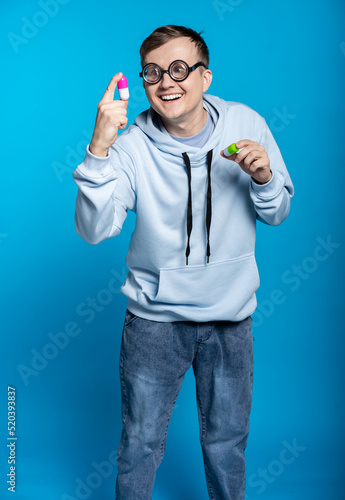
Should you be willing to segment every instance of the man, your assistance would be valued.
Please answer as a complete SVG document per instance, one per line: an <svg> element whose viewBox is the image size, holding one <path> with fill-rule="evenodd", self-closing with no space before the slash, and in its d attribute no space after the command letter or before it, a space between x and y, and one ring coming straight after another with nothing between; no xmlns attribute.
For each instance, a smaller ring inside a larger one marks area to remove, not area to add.
<svg viewBox="0 0 345 500"><path fill-rule="evenodd" d="M143 84L151 108L137 116L134 124L118 137L118 130L127 126L127 101L114 100L114 93L122 72L113 77L99 104L94 132L84 160L72 174L79 188L76 203L75 221L77 233L91 245L120 234L128 209L136 213L136 226L132 235L126 260L129 272L121 291L128 299L120 352L120 370L123 428L118 454L118 474L116 482L116 499L146 500L151 498L156 471L163 457L170 418L186 372L192 365L195 376L200 435L208 492L211 499L243 500L245 488L245 450L249 429L253 376L252 315L257 305L255 293L259 286L259 276L254 253L256 219L271 225L278 225L287 217L294 188L276 143L264 119L248 106L205 94L212 80L207 47L201 35L188 28L170 25L158 28L144 41L140 49ZM226 159L221 150L235 142L240 151Z"/></svg>

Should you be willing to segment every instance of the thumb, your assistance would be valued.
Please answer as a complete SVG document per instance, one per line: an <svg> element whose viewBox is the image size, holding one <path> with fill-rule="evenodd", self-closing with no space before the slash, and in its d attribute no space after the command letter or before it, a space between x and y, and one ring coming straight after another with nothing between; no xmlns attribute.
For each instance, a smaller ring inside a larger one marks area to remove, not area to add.
<svg viewBox="0 0 345 500"><path fill-rule="evenodd" d="M228 160L236 161L235 160L237 156L237 153L233 153L233 154L229 156L225 156L223 152L223 149L220 154L221 154L222 157Z"/></svg>

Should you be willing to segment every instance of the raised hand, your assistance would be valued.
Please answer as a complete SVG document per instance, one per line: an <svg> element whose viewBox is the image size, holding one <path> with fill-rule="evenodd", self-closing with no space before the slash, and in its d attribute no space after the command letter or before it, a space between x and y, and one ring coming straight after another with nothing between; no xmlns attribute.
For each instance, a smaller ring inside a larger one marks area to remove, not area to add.
<svg viewBox="0 0 345 500"><path fill-rule="evenodd" d="M97 156L106 157L108 149L116 140L118 133L118 129L124 129L127 125L128 120L127 115L128 100L114 100L114 96L118 81L122 78L123 74L120 72L113 76L102 98L97 107L97 112L96 121L91 142L90 143L90 152Z"/></svg>

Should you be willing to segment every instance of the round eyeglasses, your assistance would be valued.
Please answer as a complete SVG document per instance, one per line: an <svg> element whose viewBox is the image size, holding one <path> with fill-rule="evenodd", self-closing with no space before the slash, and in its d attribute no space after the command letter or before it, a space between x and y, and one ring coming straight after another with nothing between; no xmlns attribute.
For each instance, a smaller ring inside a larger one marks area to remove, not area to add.
<svg viewBox="0 0 345 500"><path fill-rule="evenodd" d="M174 60L169 66L168 70L162 70L157 64L153 63L149 63L144 66L142 72L139 73L139 76L143 78L148 84L157 84L163 77L163 73L168 73L171 78L175 81L179 82L185 80L189 75L193 71L199 67L202 66L208 69L206 65L202 62L199 62L190 67L188 65L185 61L179 60Z"/></svg>

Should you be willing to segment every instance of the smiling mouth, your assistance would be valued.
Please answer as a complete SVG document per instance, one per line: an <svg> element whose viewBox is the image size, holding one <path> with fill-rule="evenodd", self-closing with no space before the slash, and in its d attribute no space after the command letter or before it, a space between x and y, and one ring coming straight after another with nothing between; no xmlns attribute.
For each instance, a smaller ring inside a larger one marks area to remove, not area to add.
<svg viewBox="0 0 345 500"><path fill-rule="evenodd" d="M160 96L160 99L164 101L164 102L177 100L181 98L182 96L182 94L169 94L171 95L166 95Z"/></svg>

